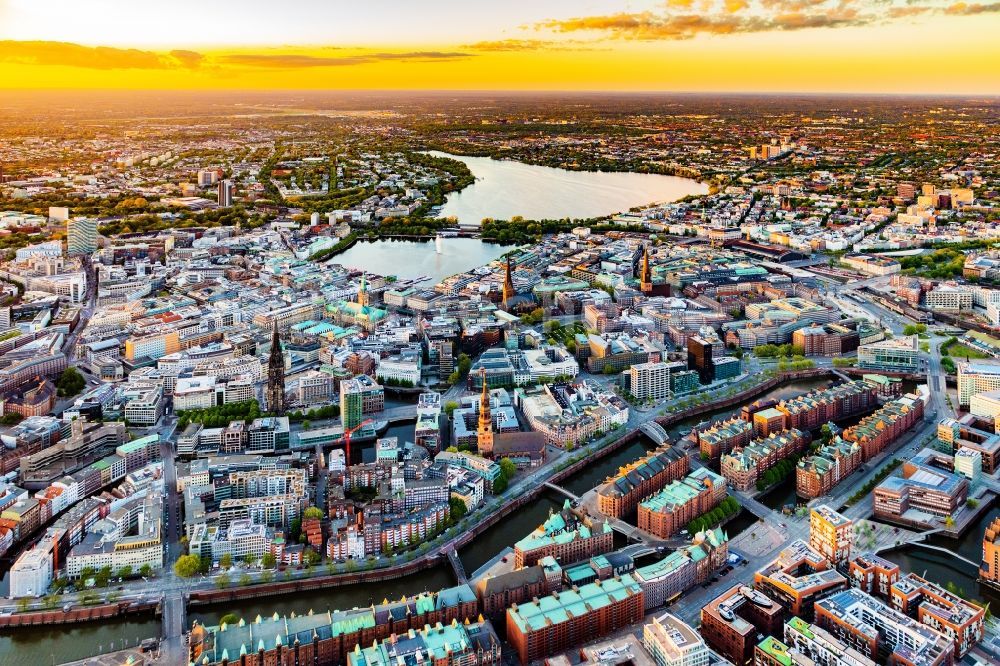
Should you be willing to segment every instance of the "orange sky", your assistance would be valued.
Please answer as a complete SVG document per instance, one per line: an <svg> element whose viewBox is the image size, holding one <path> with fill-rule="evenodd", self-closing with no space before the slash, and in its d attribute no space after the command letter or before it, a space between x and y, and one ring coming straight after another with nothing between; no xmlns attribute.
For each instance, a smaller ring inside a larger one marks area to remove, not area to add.
<svg viewBox="0 0 1000 666"><path fill-rule="evenodd" d="M288 0L279 7L263 0L245 0L238 10L176 0L169 4L140 0L126 4L110 0L28 2L24 0L0 0L0 87L12 88L299 89L528 89L776 91L1000 94L1000 2L954 3L926 0L672 0L622 2L613 0L483 3L431 0L420 3L372 0L363 5L338 1Z"/></svg>

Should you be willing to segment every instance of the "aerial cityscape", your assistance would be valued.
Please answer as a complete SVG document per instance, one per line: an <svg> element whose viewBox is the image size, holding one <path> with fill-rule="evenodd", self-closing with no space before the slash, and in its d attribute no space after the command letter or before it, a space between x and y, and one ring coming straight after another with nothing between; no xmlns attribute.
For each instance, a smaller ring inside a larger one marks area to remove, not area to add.
<svg viewBox="0 0 1000 666"><path fill-rule="evenodd" d="M931 666L1000 664L1000 501L1000 3L832 0L513 2L490 7L444 0L351 7L309 0L208 8L192 3L0 3L0 665L144 666Z"/></svg>

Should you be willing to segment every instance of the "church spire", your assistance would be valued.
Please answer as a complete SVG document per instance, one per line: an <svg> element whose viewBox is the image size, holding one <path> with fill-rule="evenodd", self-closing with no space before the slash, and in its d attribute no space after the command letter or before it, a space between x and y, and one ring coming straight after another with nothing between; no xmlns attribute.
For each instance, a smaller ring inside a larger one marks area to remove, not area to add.
<svg viewBox="0 0 1000 666"><path fill-rule="evenodd" d="M511 299L514 297L515 293L512 278L512 271L510 255L508 254L506 258L505 269L505 274L502 291L502 304L505 308L509 307Z"/></svg>
<svg viewBox="0 0 1000 666"><path fill-rule="evenodd" d="M272 326L271 346L268 361L267 371L266 398L268 411L278 414L283 414L286 408L284 360L278 329L278 323L276 320Z"/></svg>
<svg viewBox="0 0 1000 666"><path fill-rule="evenodd" d="M643 293L650 293L652 290L652 274L650 265L648 244L644 249L642 264L640 274L640 288Z"/></svg>
<svg viewBox="0 0 1000 666"><path fill-rule="evenodd" d="M487 457L492 457L494 438L492 423L490 400L488 384L485 367L480 372L482 383L482 393L480 399L477 436L477 444L480 455Z"/></svg>

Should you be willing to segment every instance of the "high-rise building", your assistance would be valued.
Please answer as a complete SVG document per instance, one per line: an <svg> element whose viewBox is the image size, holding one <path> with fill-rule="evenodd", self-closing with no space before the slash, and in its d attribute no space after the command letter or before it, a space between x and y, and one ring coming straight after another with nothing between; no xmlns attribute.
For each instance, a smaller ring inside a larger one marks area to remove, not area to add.
<svg viewBox="0 0 1000 666"><path fill-rule="evenodd" d="M483 372L482 393L480 399L480 403L478 419L477 439L477 443L479 454L488 457L492 456L494 440L493 425L491 413L489 387L488 383L485 379L485 369Z"/></svg>
<svg viewBox="0 0 1000 666"><path fill-rule="evenodd" d="M643 626L643 644L653 657L657 666L706 666L709 662L709 651L704 641L694 629L671 614L664 613Z"/></svg>
<svg viewBox="0 0 1000 666"><path fill-rule="evenodd" d="M199 187L209 187L217 183L219 174L215 169L203 169L198 171L197 176Z"/></svg>
<svg viewBox="0 0 1000 666"><path fill-rule="evenodd" d="M839 564L849 559L852 543L852 521L826 505L819 505L811 509L810 516L810 547L832 563Z"/></svg>
<svg viewBox="0 0 1000 666"><path fill-rule="evenodd" d="M360 374L352 379L341 382L340 395L341 421L345 429L350 429L362 423L364 414L369 414L384 411L384 388L368 375Z"/></svg>
<svg viewBox="0 0 1000 666"><path fill-rule="evenodd" d="M218 183L218 205L221 207L231 207L233 203L234 186L232 181L228 180L223 180Z"/></svg>
<svg viewBox="0 0 1000 666"><path fill-rule="evenodd" d="M74 218L67 221L67 254L72 255L89 255L96 251L98 246L97 239L97 220L90 218Z"/></svg>
<svg viewBox="0 0 1000 666"><path fill-rule="evenodd" d="M685 370L682 362L661 362L636 363L629 368L629 375L630 391L636 399L643 400L650 398L656 400L671 396L670 383L671 375L673 370Z"/></svg>
<svg viewBox="0 0 1000 666"><path fill-rule="evenodd" d="M277 414L283 414L286 408L284 358L280 341L277 324L272 327L271 347L268 360L266 391L266 400L268 410Z"/></svg>
<svg viewBox="0 0 1000 666"><path fill-rule="evenodd" d="M688 363L689 368L698 372L701 383L706 384L712 382L714 378L713 355L713 351L714 341L707 340L700 336L692 336L687 339Z"/></svg>

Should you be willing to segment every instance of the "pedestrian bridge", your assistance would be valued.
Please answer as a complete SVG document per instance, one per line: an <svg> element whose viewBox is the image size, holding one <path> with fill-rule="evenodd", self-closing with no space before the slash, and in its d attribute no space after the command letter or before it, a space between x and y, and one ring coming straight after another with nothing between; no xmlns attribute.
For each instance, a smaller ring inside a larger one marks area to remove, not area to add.
<svg viewBox="0 0 1000 666"><path fill-rule="evenodd" d="M550 482L544 482L542 485L547 488L554 491L559 493L567 497L571 500L575 502L579 501L579 497L570 491L562 487L557 485Z"/></svg>
<svg viewBox="0 0 1000 666"><path fill-rule="evenodd" d="M639 428L640 431L654 441L658 446L664 444L669 441L669 437L667 433L661 425L654 421L650 421L642 424Z"/></svg>

